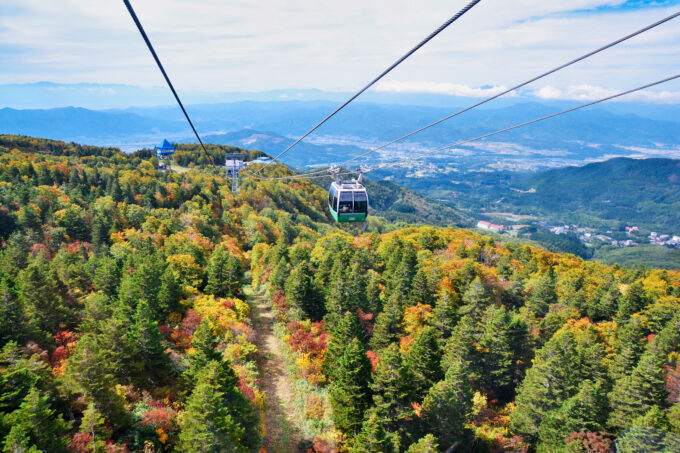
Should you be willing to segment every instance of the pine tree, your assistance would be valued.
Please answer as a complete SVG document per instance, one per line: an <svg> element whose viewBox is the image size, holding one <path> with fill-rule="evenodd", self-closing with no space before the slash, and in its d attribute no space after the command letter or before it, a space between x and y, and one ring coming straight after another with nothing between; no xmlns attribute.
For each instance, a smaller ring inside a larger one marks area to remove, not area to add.
<svg viewBox="0 0 680 453"><path fill-rule="evenodd" d="M371 348L375 351L381 350L399 339L401 335L401 324L403 317L403 312L402 305L398 298L394 297L388 301L383 310L376 318L373 335L370 341Z"/></svg>
<svg viewBox="0 0 680 453"><path fill-rule="evenodd" d="M335 374L338 369L337 367L340 360L343 356L346 348L351 343L353 339L361 337L361 328L355 314L348 312L339 320L336 325L332 327L331 337L328 343L328 347L324 356L323 371L332 381L335 377Z"/></svg>
<svg viewBox="0 0 680 453"><path fill-rule="evenodd" d="M218 361L222 360L222 354L217 350L220 340L218 336L214 334L214 328L208 318L204 318L197 327L192 337L192 350L187 356L189 363L189 367L185 372L184 377L189 385L193 385L198 374L206 365L212 361Z"/></svg>
<svg viewBox="0 0 680 453"><path fill-rule="evenodd" d="M100 255L96 260L96 264L93 282L94 288L105 293L107 296L112 297L116 295L117 289L120 282L120 270L116 261L114 258L104 255Z"/></svg>
<svg viewBox="0 0 680 453"><path fill-rule="evenodd" d="M667 403L668 393L665 386L665 374L663 368L663 359L652 343L650 348L642 357L631 375L623 377L615 385L611 395L611 411L608 423L610 427L617 432L630 426L635 418L644 414L653 406L665 407Z"/></svg>
<svg viewBox="0 0 680 453"><path fill-rule="evenodd" d="M18 409L9 415L7 421L9 425L21 432L25 433L31 444L41 450L53 452L66 451L66 439L64 435L70 427L68 423L64 421L61 415L57 415L55 410L50 405L49 396L42 395L40 390L32 388L28 393Z"/></svg>
<svg viewBox="0 0 680 453"><path fill-rule="evenodd" d="M554 278L552 275L548 275L541 278L537 283L531 292L526 302L526 306L538 317L543 317L548 313L550 305L557 302L557 297L554 284Z"/></svg>
<svg viewBox="0 0 680 453"><path fill-rule="evenodd" d="M316 321L322 319L325 313L325 308L318 290L312 277L312 273L307 262L302 262L295 267L286 281L285 287L286 299L291 306L296 307L306 314L311 319Z"/></svg>
<svg viewBox="0 0 680 453"><path fill-rule="evenodd" d="M629 286L625 294L619 299L619 303L617 317L621 319L628 319L632 314L640 312L647 304L647 298L645 294L644 287L640 281L636 281Z"/></svg>
<svg viewBox="0 0 680 453"><path fill-rule="evenodd" d="M410 446L406 453L439 453L439 445L436 437L431 434L428 434L420 439L415 443Z"/></svg>
<svg viewBox="0 0 680 453"><path fill-rule="evenodd" d="M344 433L351 435L360 431L365 412L371 403L371 395L369 385L371 377L371 365L363 345L358 339L354 338L347 345L341 358L335 366L334 379L330 388L330 398L333 414L334 426Z"/></svg>
<svg viewBox="0 0 680 453"><path fill-rule="evenodd" d="M159 381L167 379L172 376L169 357L164 353L163 339L157 323L153 318L153 313L147 302L142 299L138 304L132 328L132 338L140 355L139 357L143 362L145 366L144 376L153 376L153 380Z"/></svg>
<svg viewBox="0 0 680 453"><path fill-rule="evenodd" d="M469 285L462 298L463 305L460 307L459 312L462 315L467 315L476 321L480 320L484 310L488 307L491 302L491 294L487 287L480 277L476 277Z"/></svg>
<svg viewBox="0 0 680 453"><path fill-rule="evenodd" d="M376 367L371 386L373 393L373 402L377 413L387 433L397 433L402 440L407 438L414 427L410 421L414 415L411 403L416 402L413 386L414 379L408 368L403 362L400 351L396 345L393 344L381 351L381 356Z"/></svg>
<svg viewBox="0 0 680 453"><path fill-rule="evenodd" d="M106 452L106 446L105 441L109 438L111 434L109 428L108 430L105 424L105 420L101 413L96 408L94 404L90 402L83 414L79 431L88 435L91 436L93 453Z"/></svg>
<svg viewBox="0 0 680 453"><path fill-rule="evenodd" d="M396 453L393 443L388 437L383 426L380 418L375 411L371 411L363 422L361 431L354 439L349 449L350 453Z"/></svg>
<svg viewBox="0 0 680 453"><path fill-rule="evenodd" d="M29 317L38 330L45 332L55 333L62 328L69 318L69 310L64 304L56 279L49 269L49 263L43 254L39 254L18 276L17 283L20 301L26 309Z"/></svg>
<svg viewBox="0 0 680 453"><path fill-rule="evenodd" d="M451 336L447 341L444 350L441 366L442 370L447 370L455 364L460 362L462 367L468 371L469 375L469 381L474 384L478 383L480 379L478 367L479 367L479 352L475 346L476 339L477 335L473 321L469 316L464 316L454 329Z"/></svg>
<svg viewBox="0 0 680 453"><path fill-rule="evenodd" d="M486 313L487 319L484 332L478 342L478 347L481 352L481 357L479 369L483 388L488 392L492 392L504 401L509 401L513 395L515 354L512 348L512 339L517 335L521 335L525 332L512 332L512 320L504 307L496 308L491 306Z"/></svg>
<svg viewBox="0 0 680 453"><path fill-rule="evenodd" d="M260 440L256 418L248 403L235 387L237 379L230 367L222 362L210 361L197 376L196 385L186 403L185 408L180 418L180 432L177 450L184 451L212 453L219 452L243 452L256 451Z"/></svg>
<svg viewBox="0 0 680 453"><path fill-rule="evenodd" d="M237 296L240 291L240 285L243 274L243 270L240 262L237 257L233 256L226 247L222 245L218 245L213 252L208 263L207 270L208 282L205 291L218 297L230 297Z"/></svg>
<svg viewBox="0 0 680 453"><path fill-rule="evenodd" d="M23 307L20 303L16 294L10 287L6 279L0 280L0 346L3 346L11 340L21 340L25 338L26 318Z"/></svg>
<svg viewBox="0 0 680 453"><path fill-rule="evenodd" d="M417 401L422 400L425 396L430 388L437 382L444 378L444 374L441 367L442 354L438 342L436 331L433 327L427 326L421 330L419 334L411 345L405 360L406 364L410 371L414 379L414 384L415 397Z"/></svg>
<svg viewBox="0 0 680 453"><path fill-rule="evenodd" d="M367 279L365 303L365 310L376 315L382 311L382 306L380 282L380 274L373 270L369 270Z"/></svg>
<svg viewBox="0 0 680 453"><path fill-rule="evenodd" d="M10 431L5 438L3 446L3 453L42 453L42 451L32 443L28 431L22 426L16 425L11 427Z"/></svg>
<svg viewBox="0 0 680 453"><path fill-rule="evenodd" d="M443 450L448 450L455 445L465 445L469 437L469 433L465 426L471 419L473 405L472 400L472 392L464 370L461 363L455 363L447 370L445 379L440 381L431 388L424 400L422 406L422 416L429 432L437 437Z"/></svg>
<svg viewBox="0 0 680 453"><path fill-rule="evenodd" d="M566 439L571 432L599 432L604 431L608 410L607 387L606 383L602 381L595 383L586 379L580 387L578 393L565 401L560 408L548 413L543 420L539 428L539 442L537 451L547 453L558 451L566 445Z"/></svg>
<svg viewBox="0 0 680 453"><path fill-rule="evenodd" d="M443 288L440 293L437 303L433 311L434 326L436 327L439 336L442 341L446 340L450 337L455 325L459 322L458 307L460 304L460 296L451 288Z"/></svg>
<svg viewBox="0 0 680 453"><path fill-rule="evenodd" d="M410 305L415 305L419 303L426 305L433 305L434 301L434 288L426 272L420 266L414 277L411 290L409 296Z"/></svg>
<svg viewBox="0 0 680 453"><path fill-rule="evenodd" d="M290 269L286 260L285 256L281 256L272 273L269 281L272 290L284 290L285 285L288 278Z"/></svg>
<svg viewBox="0 0 680 453"><path fill-rule="evenodd" d="M172 312L177 312L181 310L180 306L181 288L171 268L168 266L162 274L160 289L158 294L157 303L158 316L162 319Z"/></svg>

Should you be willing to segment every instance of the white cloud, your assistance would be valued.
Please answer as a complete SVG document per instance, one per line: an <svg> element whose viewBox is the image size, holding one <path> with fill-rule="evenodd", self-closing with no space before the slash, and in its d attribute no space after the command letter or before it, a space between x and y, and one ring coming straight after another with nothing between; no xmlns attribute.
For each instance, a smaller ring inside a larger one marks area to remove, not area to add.
<svg viewBox="0 0 680 453"><path fill-rule="evenodd" d="M568 100L591 101L611 96L621 91L620 90L589 85L583 85L569 86L562 89L547 85L531 93L537 98L547 100ZM680 91L653 91L643 90L615 99L618 101L634 101L665 104L675 104L680 103Z"/></svg>
<svg viewBox="0 0 680 453"><path fill-rule="evenodd" d="M177 0L131 0L168 71L179 91L196 90L216 92L255 91L282 88L312 88L347 91L358 89L463 6L469 0L373 0L369 2L357 0L267 0L253 1ZM586 14L573 11L621 5L625 0L485 0L389 75L384 86L395 87L408 81L425 81L428 90L458 92L485 85L510 86L662 18L678 8L664 7L607 10ZM146 86L165 84L121 1L49 0L0 0L0 83L17 83L37 81L119 83ZM677 71L677 56L680 52L680 19L668 24L549 78L546 83L559 89L573 85L611 86L618 90L648 82Z"/></svg>
<svg viewBox="0 0 680 453"><path fill-rule="evenodd" d="M463 97L473 97L477 98L493 96L506 90L507 88L503 86L483 87L475 88L463 84L430 82L424 81L392 81L379 82L374 88L375 91L402 93L420 93L439 94Z"/></svg>

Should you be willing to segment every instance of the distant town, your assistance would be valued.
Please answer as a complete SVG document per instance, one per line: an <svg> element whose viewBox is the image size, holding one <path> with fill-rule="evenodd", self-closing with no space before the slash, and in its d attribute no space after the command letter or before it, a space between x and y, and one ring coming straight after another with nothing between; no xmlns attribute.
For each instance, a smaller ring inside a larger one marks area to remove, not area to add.
<svg viewBox="0 0 680 453"><path fill-rule="evenodd" d="M594 228L584 227L574 224L552 225L545 221L539 221L534 224L548 229L552 233L558 235L569 234L573 234L583 243L589 245L609 245L622 248L627 247L634 247L643 244L661 245L670 248L680 248L680 235L676 234L660 234L656 232L651 232L647 235L641 232L640 228L636 226L625 226L625 232L613 232L608 230L603 233ZM508 226L504 225L496 224L486 221L479 221L476 225L477 228L496 232L502 234L508 234L512 235L522 229L531 226L526 224L519 225L517 224ZM621 234L625 234L626 238L621 238ZM516 221L518 219L513 218L508 220Z"/></svg>

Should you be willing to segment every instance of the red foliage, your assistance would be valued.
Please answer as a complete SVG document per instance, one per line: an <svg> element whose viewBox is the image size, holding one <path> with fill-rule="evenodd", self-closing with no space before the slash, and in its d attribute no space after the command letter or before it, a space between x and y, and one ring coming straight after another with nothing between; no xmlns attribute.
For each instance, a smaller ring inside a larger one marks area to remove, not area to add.
<svg viewBox="0 0 680 453"><path fill-rule="evenodd" d="M371 363L372 368L372 372L375 372L378 362L380 358L374 351L370 350L366 351L366 355L369 359Z"/></svg>
<svg viewBox="0 0 680 453"><path fill-rule="evenodd" d="M201 315L192 309L188 309L185 317L181 324L181 328L187 332L191 335L193 334L200 323L202 319Z"/></svg>
<svg viewBox="0 0 680 453"><path fill-rule="evenodd" d="M648 343L652 341L657 335L655 334L649 334L647 337L647 339Z"/></svg>
<svg viewBox="0 0 680 453"><path fill-rule="evenodd" d="M254 402L256 398L256 395L254 389L249 386L246 382L242 376L240 377L239 378L239 389L241 393L245 396L252 402Z"/></svg>
<svg viewBox="0 0 680 453"><path fill-rule="evenodd" d="M288 308L284 291L280 290L276 290L272 297L272 302L275 308L281 313L285 313L288 309Z"/></svg>
<svg viewBox="0 0 680 453"><path fill-rule="evenodd" d="M42 252L47 257L51 258L48 247L47 246L41 243L34 243L31 247L31 252L32 256L36 257Z"/></svg>
<svg viewBox="0 0 680 453"><path fill-rule="evenodd" d="M70 452L77 453L88 453L92 452L92 438L91 434L87 433L75 433L72 437L67 447Z"/></svg>
<svg viewBox="0 0 680 453"><path fill-rule="evenodd" d="M333 451L332 450L329 444L326 440L320 439L315 439L315 441L312 448L308 450L308 453L330 453Z"/></svg>
<svg viewBox="0 0 680 453"><path fill-rule="evenodd" d="M233 300L229 299L219 299L217 300L222 300L222 304L221 302L222 307L228 310L233 309L235 306L235 304Z"/></svg>
<svg viewBox="0 0 680 453"><path fill-rule="evenodd" d="M160 409L151 409L143 414L142 419L139 423L141 425L151 427L155 429L162 429L167 432L173 429L173 421L176 415L175 411L165 408Z"/></svg>
<svg viewBox="0 0 680 453"><path fill-rule="evenodd" d="M57 332L54 336L55 343L59 346L67 346L71 343L75 343L77 340L77 335L73 332L66 330Z"/></svg>
<svg viewBox="0 0 680 453"><path fill-rule="evenodd" d="M666 388L669 393L668 401L672 404L676 403L680 401L680 362L674 367L676 368L666 367L667 374L666 377Z"/></svg>
<svg viewBox="0 0 680 453"><path fill-rule="evenodd" d="M565 442L567 444L574 442L581 444L585 451L593 453L610 453L612 445L612 440L606 437L606 433L599 433L582 431L577 433L575 432L570 433Z"/></svg>
<svg viewBox="0 0 680 453"><path fill-rule="evenodd" d="M359 321L368 336L372 336L374 327L373 320L375 315L371 313L365 313L360 307L357 313Z"/></svg>
<svg viewBox="0 0 680 453"><path fill-rule="evenodd" d="M528 445L521 436L514 436L509 439L504 438L499 434L494 440L492 450L494 452L505 452L510 451L520 453L526 453L530 450Z"/></svg>

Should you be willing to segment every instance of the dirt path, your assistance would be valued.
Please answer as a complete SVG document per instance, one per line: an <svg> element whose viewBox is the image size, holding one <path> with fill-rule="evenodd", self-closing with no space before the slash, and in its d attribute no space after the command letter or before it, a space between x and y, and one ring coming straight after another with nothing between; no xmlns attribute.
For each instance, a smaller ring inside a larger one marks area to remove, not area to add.
<svg viewBox="0 0 680 453"><path fill-rule="evenodd" d="M296 452L302 437L295 424L293 405L293 394L280 343L273 330L274 316L264 297L248 294L248 298L251 308L251 318L257 335L256 344L258 348L257 364L260 371L260 389L266 392L265 407L265 422L266 432L263 441L263 446L268 453L281 453Z"/></svg>

